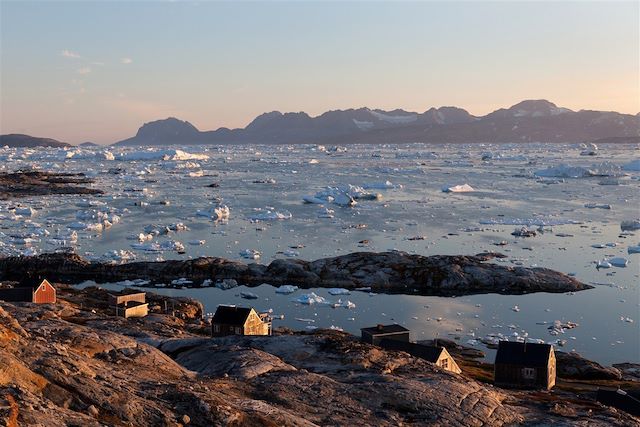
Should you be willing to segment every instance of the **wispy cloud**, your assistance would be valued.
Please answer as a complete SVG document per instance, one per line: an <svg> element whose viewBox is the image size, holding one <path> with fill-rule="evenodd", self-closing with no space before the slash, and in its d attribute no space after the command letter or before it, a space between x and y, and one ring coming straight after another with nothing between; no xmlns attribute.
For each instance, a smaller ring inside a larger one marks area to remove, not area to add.
<svg viewBox="0 0 640 427"><path fill-rule="evenodd" d="M61 51L60 55L67 58L80 58L81 56L76 52L71 51L66 49L65 49Z"/></svg>
<svg viewBox="0 0 640 427"><path fill-rule="evenodd" d="M83 75L91 73L92 69L89 67L83 67L76 70L77 73Z"/></svg>
<svg viewBox="0 0 640 427"><path fill-rule="evenodd" d="M121 63L124 64L130 64L134 61L131 58L125 57L121 59Z"/></svg>

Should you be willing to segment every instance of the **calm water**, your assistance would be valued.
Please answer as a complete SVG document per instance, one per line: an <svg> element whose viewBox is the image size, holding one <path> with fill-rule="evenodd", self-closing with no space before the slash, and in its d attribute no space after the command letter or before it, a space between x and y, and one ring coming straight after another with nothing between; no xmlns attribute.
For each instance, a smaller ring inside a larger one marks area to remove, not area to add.
<svg viewBox="0 0 640 427"><path fill-rule="evenodd" d="M587 167L604 161L618 166L640 156L637 146L605 146L596 157L581 156L579 147L535 144L490 146L348 146L346 151L327 153L311 146L282 146L186 147L186 152L207 154L209 159L185 161L155 160L125 161L96 159L94 151L80 151L72 157L63 150L0 150L0 169L10 170L30 166L63 171L84 171L96 177L96 187L106 190L104 197L54 196L19 201L35 210L32 218L14 216L15 202L0 202L1 252L8 254L56 250L52 235L69 233L68 226L78 222L92 223L85 212L101 211L120 216L120 221L102 232L79 230L76 252L100 260L107 251L127 250L136 260L182 258L209 255L240 259L239 251L252 248L263 253L256 262L268 263L293 247L300 259L311 259L362 250L381 251L393 249L422 254L471 254L494 249L509 256L504 263L528 266L536 265L574 274L579 280L595 285L595 289L574 294L537 294L522 296L483 295L457 298L374 295L356 292L346 296L331 296L323 289L313 291L332 301L349 299L357 305L354 309L299 305L290 300L310 290L278 296L269 285L251 289L260 299L248 302L238 296L241 289L158 290L199 298L211 313L219 303L244 304L286 315L278 324L295 328L336 326L353 333L377 323L398 322L410 328L414 339L458 336L461 342L495 333L511 336L515 333L547 341L566 340L565 350L575 349L586 356L605 363L640 360L640 254L627 254L627 247L640 244L640 232L620 234L620 221L640 217L640 173L630 171L618 179L620 185L600 185L602 177L535 179L531 173L562 163ZM303 195L312 195L329 185L378 183L388 181L403 188L369 190L383 194L382 200L362 201L354 208L326 205L335 211L334 218L319 218L319 206L301 203ZM132 238L150 224L166 225L182 221L190 230L153 238L153 242L177 241L184 244L186 254L169 251L151 253L132 249ZM552 224L543 235L524 239L510 236L515 227L516 220ZM232 215L227 223L216 223L195 213L221 202L229 207ZM291 213L291 220L252 222L256 207ZM596 269L593 261L620 255L630 260L627 268ZM577 322L579 327L551 337L544 323L556 320ZM468 183L477 191L461 194L443 194L442 186ZM612 209L586 208L585 203L610 204ZM105 202L103 206L87 207L86 200ZM30 236L34 241L25 246L19 239ZM596 250L593 244L617 244ZM120 174L107 173L111 168L123 168ZM493 244L504 240L509 244L498 247ZM422 235L425 240L407 240ZM188 243L203 240L202 246ZM369 240L365 248L358 242Z"/></svg>

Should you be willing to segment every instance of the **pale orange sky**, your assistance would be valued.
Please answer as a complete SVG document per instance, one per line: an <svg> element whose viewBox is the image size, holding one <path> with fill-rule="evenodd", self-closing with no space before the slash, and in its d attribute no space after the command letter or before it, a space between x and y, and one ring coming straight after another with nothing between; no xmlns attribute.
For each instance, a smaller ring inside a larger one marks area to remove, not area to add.
<svg viewBox="0 0 640 427"><path fill-rule="evenodd" d="M613 110L633 114L640 112L639 2L525 2L321 3L256 3L62 2L33 3L1 1L0 132L51 137L74 143L86 141L109 143L132 136L143 123L172 116L190 121L201 130L245 126L256 116L267 111L305 111L314 116L328 110L362 107L424 111L432 106L455 105L479 116L527 99L546 99L569 109Z"/></svg>

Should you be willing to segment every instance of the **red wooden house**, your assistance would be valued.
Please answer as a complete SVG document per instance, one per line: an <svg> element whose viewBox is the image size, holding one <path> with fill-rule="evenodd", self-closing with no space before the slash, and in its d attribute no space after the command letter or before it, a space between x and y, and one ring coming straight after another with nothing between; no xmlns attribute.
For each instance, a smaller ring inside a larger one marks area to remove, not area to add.
<svg viewBox="0 0 640 427"><path fill-rule="evenodd" d="M56 289L45 279L38 285L19 286L12 288L0 289L0 301L11 302L28 302L41 304L52 303L56 303Z"/></svg>

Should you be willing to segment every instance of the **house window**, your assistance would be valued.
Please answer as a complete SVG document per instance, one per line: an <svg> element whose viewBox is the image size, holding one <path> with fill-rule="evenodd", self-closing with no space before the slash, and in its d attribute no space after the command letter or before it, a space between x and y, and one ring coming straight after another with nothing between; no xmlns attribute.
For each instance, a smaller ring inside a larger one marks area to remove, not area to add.
<svg viewBox="0 0 640 427"><path fill-rule="evenodd" d="M221 328L220 329L220 325L213 325L215 326L213 328L214 332L219 333Z"/></svg>
<svg viewBox="0 0 640 427"><path fill-rule="evenodd" d="M536 370L533 368L523 368L522 372L524 380L525 379L534 379L535 377Z"/></svg>
<svg viewBox="0 0 640 427"><path fill-rule="evenodd" d="M448 369L448 359L445 359L441 360L441 367L444 369Z"/></svg>

